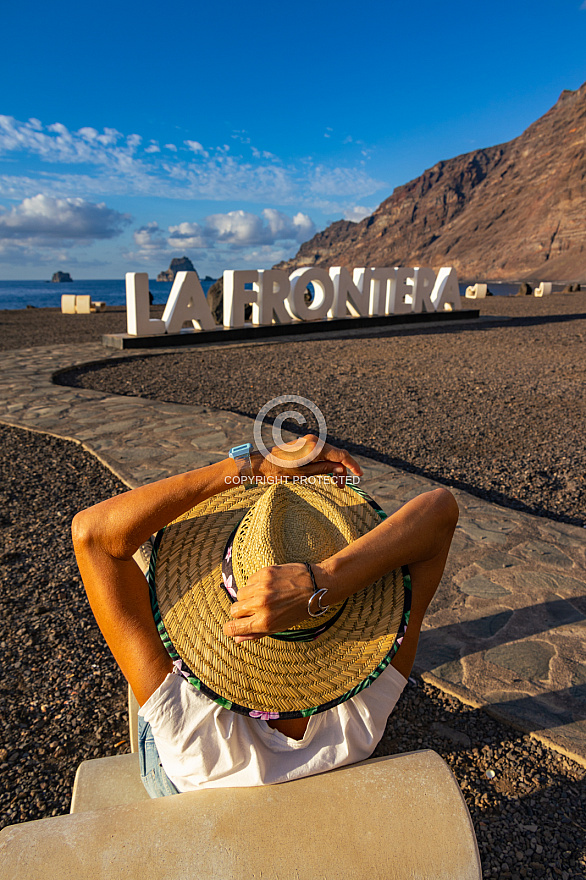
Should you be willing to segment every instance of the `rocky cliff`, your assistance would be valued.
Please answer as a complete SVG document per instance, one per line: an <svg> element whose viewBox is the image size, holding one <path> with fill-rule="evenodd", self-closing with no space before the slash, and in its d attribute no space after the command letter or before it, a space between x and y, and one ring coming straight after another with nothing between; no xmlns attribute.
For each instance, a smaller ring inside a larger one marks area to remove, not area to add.
<svg viewBox="0 0 586 880"><path fill-rule="evenodd" d="M164 270L158 274L157 279L158 282L173 282L177 273L181 271L196 271L190 259L185 256L181 258L174 258L172 259L168 270Z"/></svg>
<svg viewBox="0 0 586 880"><path fill-rule="evenodd" d="M51 281L54 283L59 283L72 282L73 280L70 274L66 272L58 271L53 274Z"/></svg>
<svg viewBox="0 0 586 880"><path fill-rule="evenodd" d="M416 179L400 187L362 222L337 221L302 245L295 257L277 266L289 270L301 266L406 266L429 265L436 269L443 265L455 266L461 279L586 281L586 83L575 91L564 91L555 106L512 141L439 162Z"/></svg>

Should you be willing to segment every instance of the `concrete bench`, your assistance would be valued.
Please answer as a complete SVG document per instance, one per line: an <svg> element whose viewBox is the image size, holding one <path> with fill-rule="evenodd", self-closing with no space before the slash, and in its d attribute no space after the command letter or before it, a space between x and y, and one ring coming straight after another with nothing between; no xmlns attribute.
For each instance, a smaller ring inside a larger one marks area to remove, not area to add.
<svg viewBox="0 0 586 880"><path fill-rule="evenodd" d="M73 814L6 827L0 834L0 867L4 880L90 880L141 880L145 877L171 876L176 880L241 880L261 876L266 880L315 880L319 878L363 880L482 880L475 835L463 796L449 767L435 752L427 750L368 761L331 772L275 786L202 790L154 800L147 797L138 777L138 756L134 754L85 762L78 773Z"/></svg>
<svg viewBox="0 0 586 880"><path fill-rule="evenodd" d="M151 801L143 785L140 776L138 753L132 753L123 755L90 760L82 762L77 769L73 790L70 813L82 813L143 801Z"/></svg>
<svg viewBox="0 0 586 880"><path fill-rule="evenodd" d="M65 294L61 296L61 310L63 314L76 314L76 296L71 294Z"/></svg>
<svg viewBox="0 0 586 880"><path fill-rule="evenodd" d="M176 880L244 880L261 875L266 880L315 880L319 877L354 880L482 880L476 839L465 801L450 768L435 752L428 750L370 760L317 776L269 787L213 789L151 800L140 780L137 729L138 704L129 686L128 701L131 754L85 761L79 766L75 779L70 815L9 826L0 832L0 869L3 880L95 880L131 880L170 875Z"/></svg>
<svg viewBox="0 0 586 880"><path fill-rule="evenodd" d="M63 294L61 298L61 310L63 314L89 314L93 312L99 312L104 310L106 305L104 301L92 302L90 295L85 295Z"/></svg>
<svg viewBox="0 0 586 880"><path fill-rule="evenodd" d="M487 295L487 291L488 287L487 284L477 283L473 285L466 287L465 298L485 298Z"/></svg>
<svg viewBox="0 0 586 880"><path fill-rule="evenodd" d="M90 295L76 295L76 314L90 314L91 310L91 299Z"/></svg>

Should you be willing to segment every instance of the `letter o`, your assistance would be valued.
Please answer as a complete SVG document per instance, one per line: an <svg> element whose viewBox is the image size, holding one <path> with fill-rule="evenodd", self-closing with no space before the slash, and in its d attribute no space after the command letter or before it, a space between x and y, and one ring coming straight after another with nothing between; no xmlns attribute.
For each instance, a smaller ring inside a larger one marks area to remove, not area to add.
<svg viewBox="0 0 586 880"><path fill-rule="evenodd" d="M316 320L325 320L326 316L332 305L334 297L334 287L333 282L327 270L317 267L295 270L289 277L291 285L291 291L286 301L290 310L295 317L305 321ZM316 296L311 304L305 303L304 294L309 283L313 284Z"/></svg>

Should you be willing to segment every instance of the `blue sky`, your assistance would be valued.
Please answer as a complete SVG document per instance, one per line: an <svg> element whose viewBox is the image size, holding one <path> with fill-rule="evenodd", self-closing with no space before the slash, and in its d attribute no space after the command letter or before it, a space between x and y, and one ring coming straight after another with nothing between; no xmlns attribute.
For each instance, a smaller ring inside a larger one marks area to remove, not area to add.
<svg viewBox="0 0 586 880"><path fill-rule="evenodd" d="M327 0L214 4L104 1L97 5L35 1L3 10L3 45L0 59L0 279L42 279L61 268L76 278L121 278L126 271L148 271L152 276L168 265L171 256L189 255L201 275L218 275L226 268L265 268L295 253L300 243L336 219L361 219L398 187L442 159L512 139L554 104L563 88L576 89L586 80L586 0L551 0L547 2L416 2Z"/></svg>

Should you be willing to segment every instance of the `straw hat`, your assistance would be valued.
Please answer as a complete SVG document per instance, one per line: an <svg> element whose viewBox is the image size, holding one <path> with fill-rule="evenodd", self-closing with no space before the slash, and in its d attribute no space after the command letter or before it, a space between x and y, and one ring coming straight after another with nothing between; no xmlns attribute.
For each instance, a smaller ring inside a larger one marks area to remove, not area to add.
<svg viewBox="0 0 586 880"><path fill-rule="evenodd" d="M313 485L307 482L258 485L245 490L241 485L209 498L160 531L156 537L148 576L154 617L166 649L182 674L198 689L229 710L259 718L292 718L313 715L347 700L372 683L393 658L407 626L410 604L410 581L407 567L391 572L316 619L309 618L284 633L239 643L222 633L224 622L231 620L230 609L239 589L254 572L269 565L297 562L319 563L376 526L385 515L381 508L360 489L336 486L330 478L313 478Z"/></svg>

